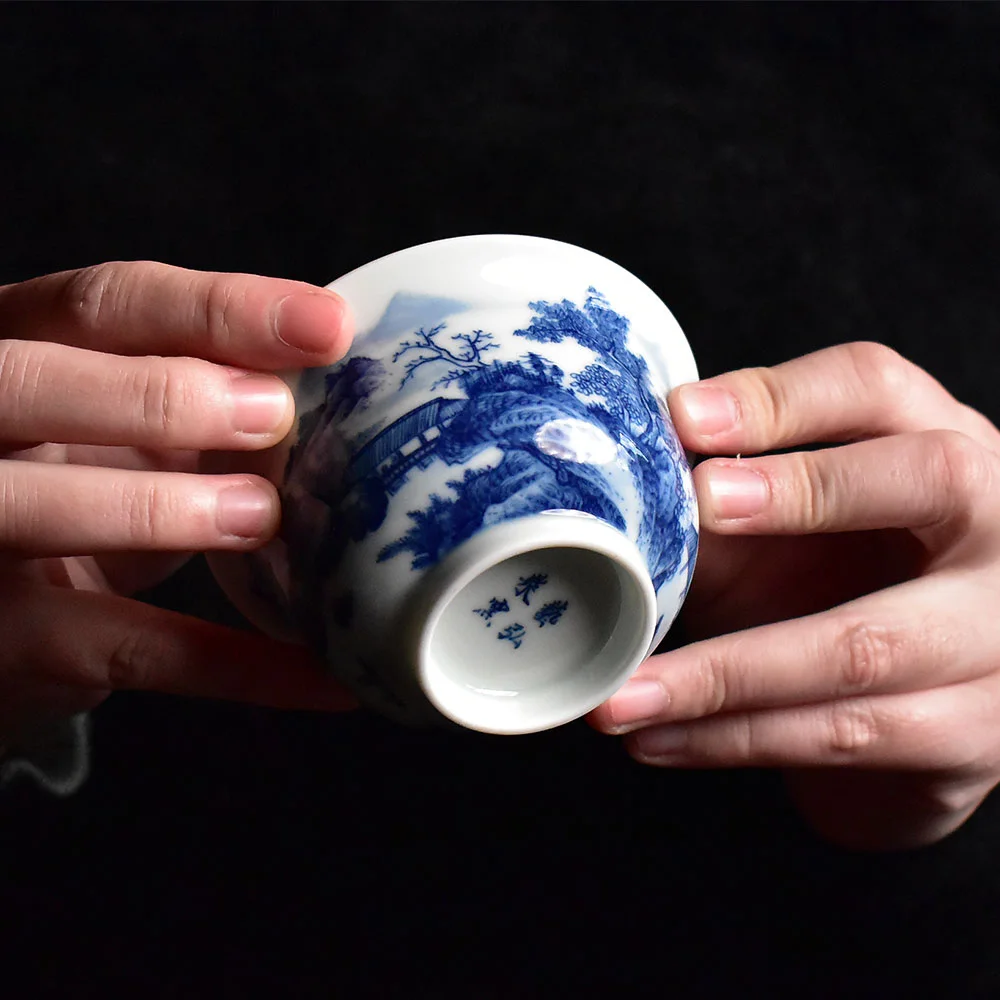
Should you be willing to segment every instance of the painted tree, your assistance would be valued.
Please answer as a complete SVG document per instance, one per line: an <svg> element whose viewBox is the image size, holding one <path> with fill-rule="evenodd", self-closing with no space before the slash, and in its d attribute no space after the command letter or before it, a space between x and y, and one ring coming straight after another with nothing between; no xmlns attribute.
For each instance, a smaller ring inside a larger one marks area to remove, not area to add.
<svg viewBox="0 0 1000 1000"><path fill-rule="evenodd" d="M530 303L534 315L528 327L515 331L515 335L541 343L559 343L568 338L592 349L599 355L612 357L617 364L631 369L630 356L626 346L629 325L627 319L614 311L601 293L591 287L582 307L566 299L558 303L539 301Z"/></svg>
<svg viewBox="0 0 1000 1000"><path fill-rule="evenodd" d="M563 370L532 351L515 361L487 363L482 355L494 347L491 334L479 331L442 338L443 325L419 332L401 345L393 360L405 362L404 384L425 366L440 365L444 372L433 385L458 383L467 395L467 403L442 430L437 457L449 464L463 464L489 446L504 454L498 465L466 471L462 479L448 483L452 496L435 496L424 510L410 512L411 528L379 552L380 562L409 551L415 570L431 565L486 524L549 509L576 509L593 514L620 528L625 527L619 506L600 467L562 462L537 446L537 422L555 419L546 412L595 422L623 446L623 454L645 500L638 542L647 555L655 586L673 574L690 545L690 533L673 514L686 504L680 470L683 458L660 404L651 391L645 360L627 349L628 319L614 311L602 295L591 288L582 306L569 301L532 303L533 320L514 334L537 344L574 340L599 358L566 380Z"/></svg>
<svg viewBox="0 0 1000 1000"><path fill-rule="evenodd" d="M441 340L440 335L447 325L442 323L428 330L422 328L413 335L414 339L403 341L391 360L396 363L405 358L404 373L400 388L412 379L418 370L426 366L442 364L450 367L432 384L431 388L438 388L459 380L469 373L484 366L483 354L497 348L492 334L479 330L468 333L457 333L448 338L451 346Z"/></svg>
<svg viewBox="0 0 1000 1000"><path fill-rule="evenodd" d="M573 374L570 380L573 387L581 394L600 398L606 409L631 427L645 427L650 421L650 412L634 390L634 383L630 377L623 377L621 373L612 371L605 364L595 363L587 366L583 371Z"/></svg>

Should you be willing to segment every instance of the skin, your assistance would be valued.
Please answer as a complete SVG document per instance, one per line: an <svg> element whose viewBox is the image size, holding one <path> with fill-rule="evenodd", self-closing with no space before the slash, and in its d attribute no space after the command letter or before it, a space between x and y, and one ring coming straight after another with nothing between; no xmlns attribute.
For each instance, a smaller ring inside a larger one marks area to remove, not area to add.
<svg viewBox="0 0 1000 1000"><path fill-rule="evenodd" d="M938 841L964 823L1000 779L1000 617L1000 432L982 416L958 402L926 373L879 344L839 346L771 368L734 372L675 390L668 403L684 447L708 458L694 470L703 529L698 568L683 614L698 642L647 661L627 685L589 717L597 730L621 735L635 759L657 767L781 767L804 816L824 837L859 849L911 847ZM346 352L351 332L345 304L332 293L302 283L247 275L199 273L147 262L104 264L0 288L0 561L0 746L40 723L92 709L117 688L236 700L283 708L342 710L356 704L302 649L144 605L128 596L169 576L195 551L253 549L273 536L280 517L275 489L255 476L197 474L200 452L265 449L280 440L293 423L293 402L283 382L268 372L332 363ZM826 443L832 447L774 455L770 452Z"/></svg>
<svg viewBox="0 0 1000 1000"><path fill-rule="evenodd" d="M0 746L35 725L94 708L114 689L158 691L190 696L238 700L283 708L339 710L355 701L327 678L304 650L138 603L127 596L164 579L197 550L249 550L265 543L277 529L280 508L273 485L252 476L197 475L199 451L264 449L280 440L293 424L294 404L284 383L269 371L330 363L344 354L351 339L346 306L336 295L302 283L247 275L198 273L149 262L111 263L0 287L0 481L0 738Z"/></svg>
<svg viewBox="0 0 1000 1000"><path fill-rule="evenodd" d="M694 470L704 541L684 616L698 642L648 660L624 688L591 715L590 722L604 733L623 734L628 752L641 763L674 768L761 767L785 769L790 790L806 819L824 836L844 846L867 849L916 847L939 840L963 824L1000 780L1000 478L1000 432L981 415L955 400L932 377L883 345L860 343L832 348L771 368L738 371L675 390L668 403L685 448L709 458ZM764 453L827 442L833 446L778 455Z"/></svg>

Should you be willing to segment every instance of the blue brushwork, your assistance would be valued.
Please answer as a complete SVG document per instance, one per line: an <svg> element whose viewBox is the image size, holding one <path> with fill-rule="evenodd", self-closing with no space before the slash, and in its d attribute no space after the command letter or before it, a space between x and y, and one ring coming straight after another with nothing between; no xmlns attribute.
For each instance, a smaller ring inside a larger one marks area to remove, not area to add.
<svg viewBox="0 0 1000 1000"><path fill-rule="evenodd" d="M393 356L393 364L406 357L401 388L411 380L419 369L429 365L448 368L431 385L432 390L460 381L469 372L482 367L484 353L497 348L492 334L477 330L470 333L460 333L450 336L447 341L437 339L446 326L443 322L428 331L421 327L411 339L404 340Z"/></svg>
<svg viewBox="0 0 1000 1000"><path fill-rule="evenodd" d="M680 447L667 424L663 404L652 394L646 362L626 348L628 321L610 308L605 298L592 288L582 308L569 301L531 303L534 319L514 335L542 344L572 339L598 353L602 360L571 376L568 388L563 371L531 352L515 362L490 362L469 348L467 370L453 379L465 392L467 400L442 429L437 455L448 465L462 465L488 447L498 448L504 456L496 466L464 472L462 479L447 482L453 496L432 495L424 509L410 512L411 529L381 550L380 561L410 551L415 570L431 565L483 526L549 509L573 509L591 513L624 530L625 522L605 472L598 466L566 462L538 449L536 435L539 428L554 419L573 417L595 424L612 440L623 444L621 451L646 501L637 544L646 553L655 589L672 576L696 540L694 531L686 534L676 514L686 503L681 472L684 462Z"/></svg>
<svg viewBox="0 0 1000 1000"><path fill-rule="evenodd" d="M505 640L510 641L516 650L522 645L523 637L526 631L524 626L518 623L516 623L507 627L498 633L497 638L500 640Z"/></svg>
<svg viewBox="0 0 1000 1000"><path fill-rule="evenodd" d="M313 605L349 545L363 540L383 525L392 499L416 472L436 465L456 471L420 508L408 511L409 528L380 547L379 563L408 555L413 570L428 569L483 527L550 510L582 510L626 531L622 502L607 468L594 461L568 460L552 452L550 429L588 425L615 449L614 473L630 475L640 496L642 515L636 540L657 591L685 560L693 566L698 534L686 515L689 504L682 477L686 462L662 403L652 392L646 361L626 348L629 321L612 309L603 295L591 288L583 303L533 301L531 322L513 334L525 342L526 352L513 360L494 360L494 334L479 329L450 331L441 305L406 313L427 320L399 330L383 358L355 357L334 367L326 377L322 402L300 419L298 442L290 454L283 493L284 509L282 536L288 545L293 580L299 580L302 600ZM387 426L377 426L362 437L352 430L375 395L412 392L417 406ZM574 340L599 359L569 374L529 347Z"/></svg>
<svg viewBox="0 0 1000 1000"><path fill-rule="evenodd" d="M529 605L531 595L548 582L548 574L536 573L525 577L520 577L514 588L514 596L522 598L524 605Z"/></svg>
<svg viewBox="0 0 1000 1000"><path fill-rule="evenodd" d="M557 623L568 608L568 603L566 600L549 602L541 607L538 612L535 613L534 618L540 628L548 624L553 625Z"/></svg>
<svg viewBox="0 0 1000 1000"><path fill-rule="evenodd" d="M498 614L509 612L510 608L506 599L499 599L493 596L487 608L480 608L474 609L474 613L483 618L488 628L492 625L491 619Z"/></svg>

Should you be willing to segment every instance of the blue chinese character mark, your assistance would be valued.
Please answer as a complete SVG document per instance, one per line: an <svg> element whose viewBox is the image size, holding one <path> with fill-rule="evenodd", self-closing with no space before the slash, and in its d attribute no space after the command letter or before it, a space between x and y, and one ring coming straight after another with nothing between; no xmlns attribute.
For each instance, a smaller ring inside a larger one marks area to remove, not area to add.
<svg viewBox="0 0 1000 1000"><path fill-rule="evenodd" d="M548 582L548 574L537 573L526 577L520 577L514 589L514 593L515 597L521 597L525 606L530 604L530 596L542 586Z"/></svg>
<svg viewBox="0 0 1000 1000"><path fill-rule="evenodd" d="M507 600L494 597L490 600L488 608L480 608L474 609L474 613L482 617L485 622L487 628L491 628L491 620L495 615L508 612L510 608Z"/></svg>
<svg viewBox="0 0 1000 1000"><path fill-rule="evenodd" d="M543 627L547 624L556 624L568 608L568 602L564 600L562 601L553 601L546 604L534 615L534 619L538 623L539 627Z"/></svg>
<svg viewBox="0 0 1000 1000"><path fill-rule="evenodd" d="M511 641L515 649L520 648L526 630L523 625L516 623L507 627L498 633L498 639Z"/></svg>

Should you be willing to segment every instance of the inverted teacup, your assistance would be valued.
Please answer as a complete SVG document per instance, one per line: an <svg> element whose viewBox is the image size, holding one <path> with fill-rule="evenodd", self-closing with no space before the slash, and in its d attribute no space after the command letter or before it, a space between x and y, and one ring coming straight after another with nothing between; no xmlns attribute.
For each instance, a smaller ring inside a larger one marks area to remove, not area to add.
<svg viewBox="0 0 1000 1000"><path fill-rule="evenodd" d="M297 404L297 426L281 445L267 452L228 458L230 469L264 474L279 486L283 510L280 536L257 553L212 555L209 561L223 589L250 620L273 635L309 642L364 703L403 722L450 720L468 728L507 735L548 729L581 717L611 695L664 637L687 593L698 547L697 514L689 468L664 404L669 390L698 377L689 345L670 311L646 285L616 264L583 249L540 238L488 234L445 240L404 250L359 268L329 285L347 301L357 329L351 352L336 365L287 374Z"/></svg>

